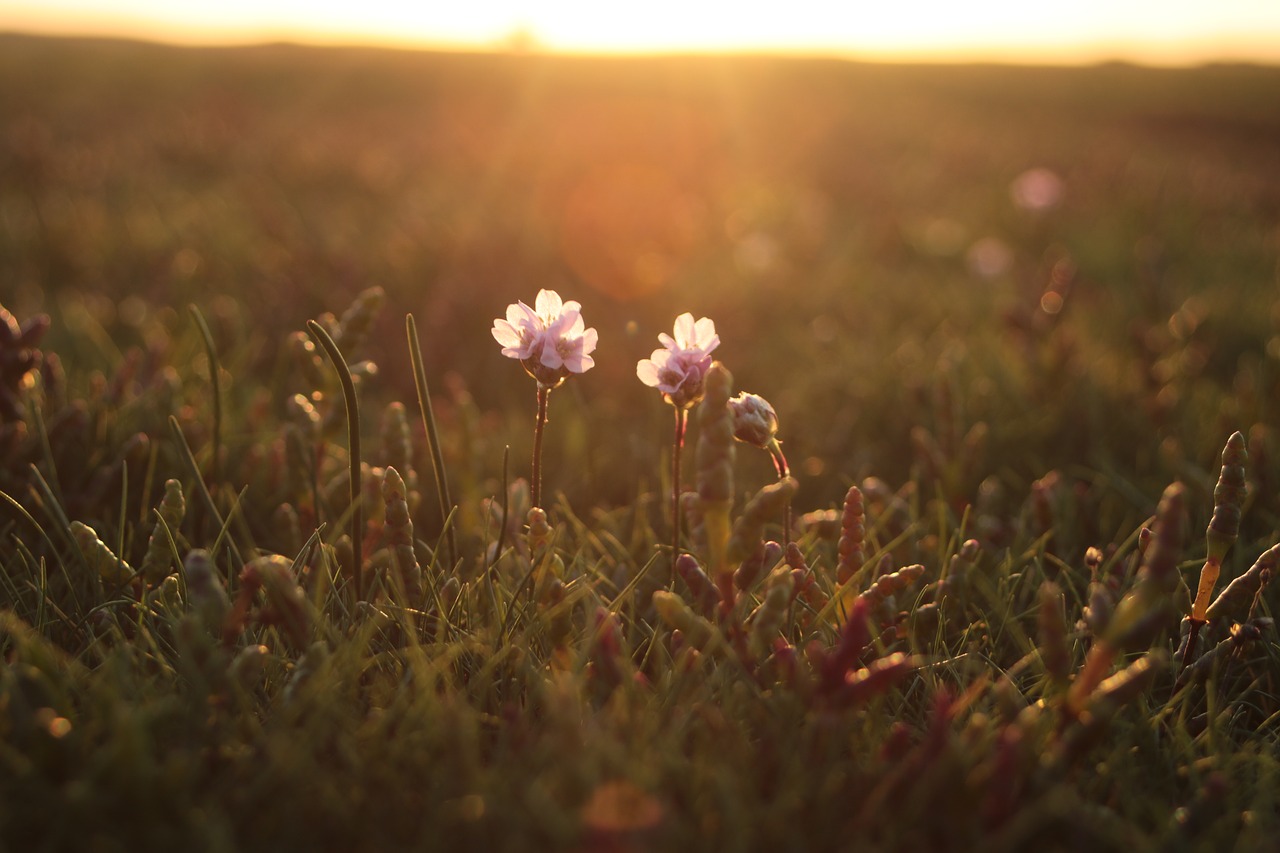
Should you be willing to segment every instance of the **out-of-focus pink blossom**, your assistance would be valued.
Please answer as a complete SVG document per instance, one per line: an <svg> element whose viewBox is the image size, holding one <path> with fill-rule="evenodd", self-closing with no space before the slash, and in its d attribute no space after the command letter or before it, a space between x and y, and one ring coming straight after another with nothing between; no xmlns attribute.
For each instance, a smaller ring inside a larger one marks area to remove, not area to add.
<svg viewBox="0 0 1280 853"><path fill-rule="evenodd" d="M660 332L659 340L663 347L654 351L650 358L637 362L637 376L644 384L659 389L672 405L684 410L695 403L703 396L703 381L712 361L710 354L720 343L713 321L705 317L695 321L690 313L684 313L677 318L674 325L674 337Z"/></svg>
<svg viewBox="0 0 1280 853"><path fill-rule="evenodd" d="M1064 184L1062 179L1054 172L1046 168L1034 168L1021 173L1011 184L1010 193L1014 202L1019 208L1034 213L1042 213L1058 206L1064 194Z"/></svg>
<svg viewBox="0 0 1280 853"><path fill-rule="evenodd" d="M505 319L496 319L491 332L496 341L503 346L502 354L519 360L528 372L543 385L554 387L570 374L582 373L595 365L591 354L597 346L597 331L593 328L587 329L581 315L581 305L575 301L563 302L557 292L543 289L539 291L533 309L521 301L508 306Z"/></svg>

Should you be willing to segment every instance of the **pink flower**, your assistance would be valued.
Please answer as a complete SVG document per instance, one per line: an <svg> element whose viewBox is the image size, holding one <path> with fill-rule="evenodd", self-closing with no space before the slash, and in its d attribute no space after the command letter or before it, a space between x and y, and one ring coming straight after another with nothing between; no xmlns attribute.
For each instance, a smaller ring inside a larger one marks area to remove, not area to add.
<svg viewBox="0 0 1280 853"><path fill-rule="evenodd" d="M596 348L598 336L594 328L587 329L580 313L581 307L577 301L563 302L557 292L543 289L539 291L533 309L521 301L508 306L505 319L495 319L491 333L502 346L503 355L520 360L527 372L545 386L554 387L570 374L582 373L595 365L590 353Z"/></svg>
<svg viewBox="0 0 1280 853"><path fill-rule="evenodd" d="M658 388L673 405L681 409L689 407L702 398L704 377L712 362L710 354L720 343L713 321L704 317L695 322L691 314L686 312L675 319L674 337L661 333L658 338L663 347L654 351L649 359L641 359L637 365L637 376L645 385Z"/></svg>
<svg viewBox="0 0 1280 853"><path fill-rule="evenodd" d="M659 340L667 350L674 352L678 350L690 353L697 352L704 356L713 351L721 342L715 330L715 323L705 316L695 322L691 313L686 312L677 317L674 326L674 339L664 333L659 334Z"/></svg>

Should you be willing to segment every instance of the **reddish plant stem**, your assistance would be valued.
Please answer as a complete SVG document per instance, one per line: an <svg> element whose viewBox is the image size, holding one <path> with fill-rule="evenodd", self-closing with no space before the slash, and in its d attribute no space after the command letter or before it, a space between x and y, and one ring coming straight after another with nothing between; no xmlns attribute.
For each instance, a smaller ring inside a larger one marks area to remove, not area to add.
<svg viewBox="0 0 1280 853"><path fill-rule="evenodd" d="M676 405L675 410L675 423L672 468L672 553L673 583L675 562L679 555L680 533L680 526L681 462L682 450L687 422L687 410Z"/></svg>
<svg viewBox="0 0 1280 853"><path fill-rule="evenodd" d="M531 499L533 507L542 508L541 495L541 462L543 433L547 418L547 411L550 388L539 383L538 391L531 476Z"/></svg>
<svg viewBox="0 0 1280 853"><path fill-rule="evenodd" d="M1190 621L1190 626L1188 638L1181 662L1181 667L1184 669L1194 661L1199 631L1205 623L1199 620L1192 618Z"/></svg>
<svg viewBox="0 0 1280 853"><path fill-rule="evenodd" d="M789 478L789 468L786 459L775 441L769 451L780 481ZM784 505L783 518L783 548L790 544L790 537L792 522L792 513L790 499Z"/></svg>

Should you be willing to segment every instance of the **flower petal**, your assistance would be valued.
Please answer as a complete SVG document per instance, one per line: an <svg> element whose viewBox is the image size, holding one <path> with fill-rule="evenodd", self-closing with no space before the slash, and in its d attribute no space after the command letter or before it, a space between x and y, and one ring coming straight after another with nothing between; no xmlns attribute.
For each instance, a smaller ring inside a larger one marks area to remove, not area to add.
<svg viewBox="0 0 1280 853"><path fill-rule="evenodd" d="M521 341L521 337L517 329L507 320L495 320L494 325L491 331L494 338L505 347L514 347L519 345Z"/></svg>
<svg viewBox="0 0 1280 853"><path fill-rule="evenodd" d="M597 330L593 327L585 330L581 335L582 347L582 351L584 355L592 352L596 349L598 338Z"/></svg>
<svg viewBox="0 0 1280 853"><path fill-rule="evenodd" d="M658 376L658 368L651 359L643 359L638 361L636 371L637 377L646 385L652 387L657 387L659 383Z"/></svg>
<svg viewBox="0 0 1280 853"><path fill-rule="evenodd" d="M718 336L716 334L714 321L706 317L702 317L695 323L694 335L696 343L707 352L719 342ZM709 343L714 339L715 343Z"/></svg>
<svg viewBox="0 0 1280 853"><path fill-rule="evenodd" d="M681 349L696 345L696 335L694 319L691 313L685 312L676 318L673 331L676 343Z"/></svg>
<svg viewBox="0 0 1280 853"><path fill-rule="evenodd" d="M543 289L539 291L536 298L535 305L537 314L542 317L553 317L559 314L562 308L562 300L556 291Z"/></svg>
<svg viewBox="0 0 1280 853"><path fill-rule="evenodd" d="M540 363L551 369L558 369L565 363L560 348L556 345L556 341L553 339L548 341L548 345L543 346L540 358Z"/></svg>
<svg viewBox="0 0 1280 853"><path fill-rule="evenodd" d="M567 332L576 324L581 321L580 312L576 309L570 309L566 308L559 316L552 319L547 328L557 336L562 336Z"/></svg>

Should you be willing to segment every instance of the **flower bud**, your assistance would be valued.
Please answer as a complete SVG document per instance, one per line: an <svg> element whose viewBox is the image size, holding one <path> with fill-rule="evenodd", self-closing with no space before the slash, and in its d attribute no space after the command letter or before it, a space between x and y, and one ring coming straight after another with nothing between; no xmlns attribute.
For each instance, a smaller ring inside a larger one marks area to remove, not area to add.
<svg viewBox="0 0 1280 853"><path fill-rule="evenodd" d="M758 395L743 392L730 399L728 403L732 415L734 438L747 444L766 449L773 440L778 428L778 419L773 406L766 400Z"/></svg>

